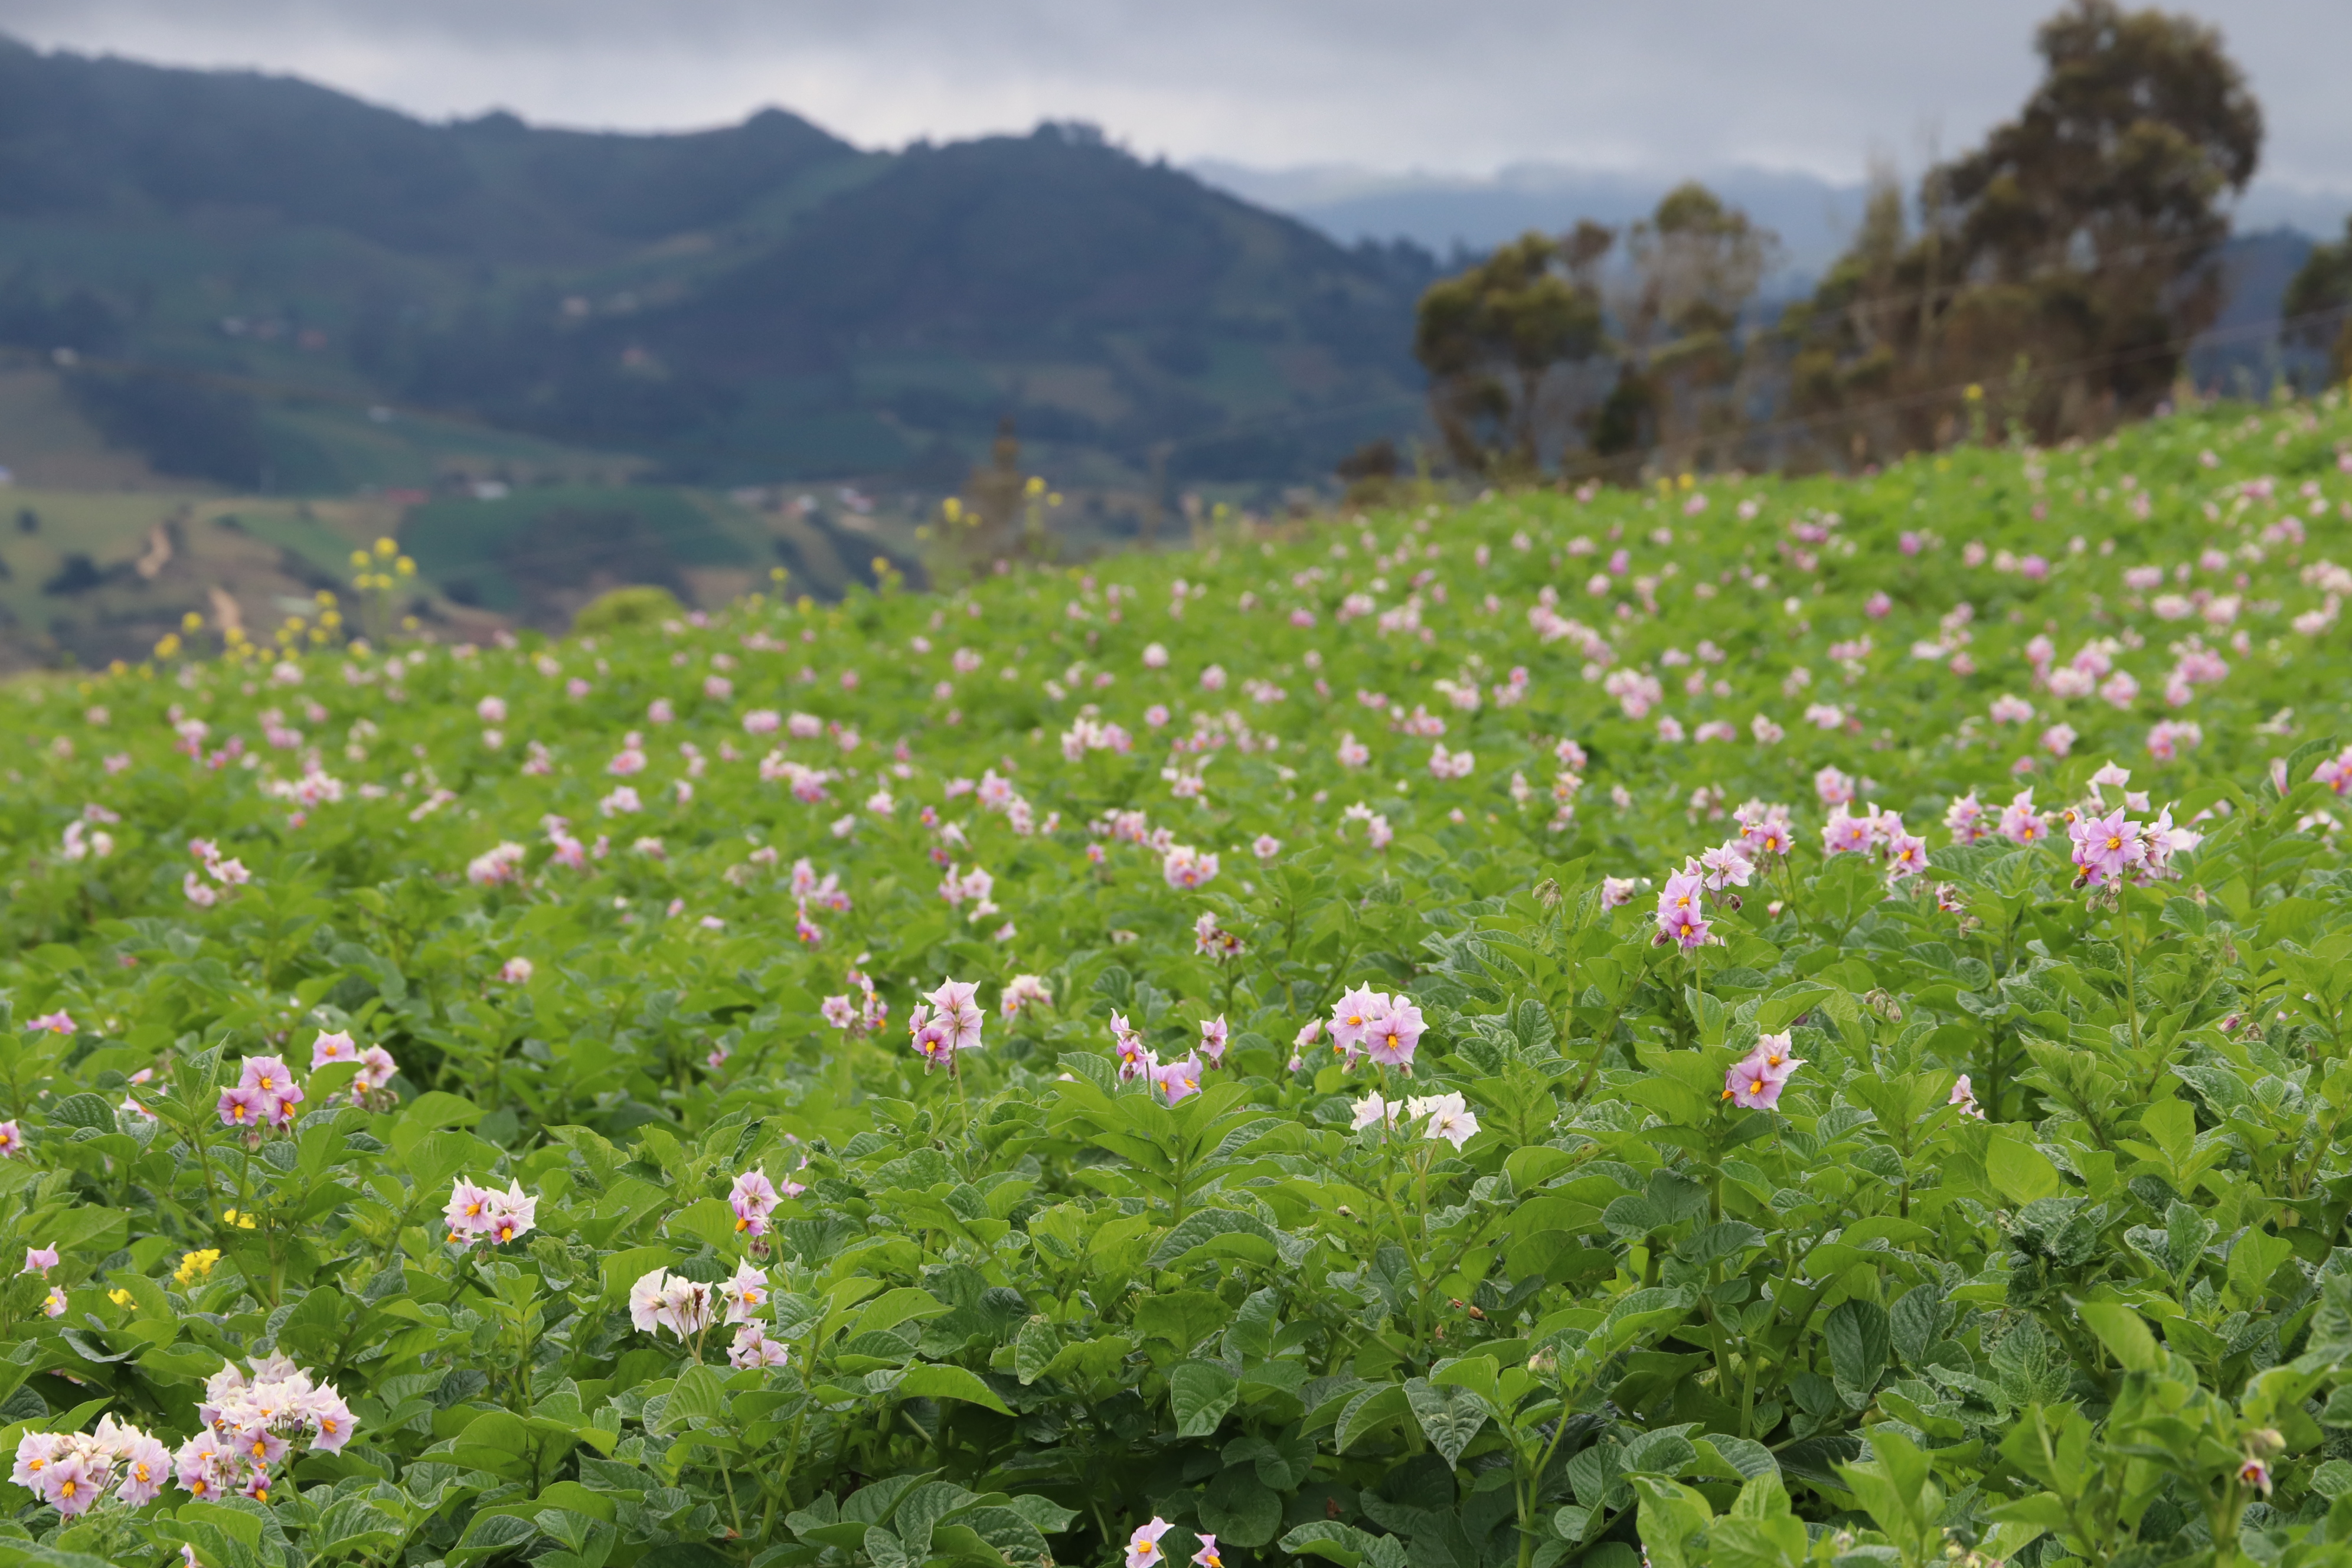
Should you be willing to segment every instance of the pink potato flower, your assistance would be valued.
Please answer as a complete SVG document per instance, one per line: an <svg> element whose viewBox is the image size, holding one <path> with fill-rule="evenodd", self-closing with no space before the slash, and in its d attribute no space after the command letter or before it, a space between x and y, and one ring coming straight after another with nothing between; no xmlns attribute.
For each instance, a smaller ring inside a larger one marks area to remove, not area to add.
<svg viewBox="0 0 2352 1568"><path fill-rule="evenodd" d="M2078 884L2096 888L2122 879L2147 861L2147 849L2140 826L2128 821L2123 808L2103 817L2086 817L2074 823L2068 830L2074 846L2070 856L2079 870Z"/></svg>
<svg viewBox="0 0 2352 1568"><path fill-rule="evenodd" d="M1775 1109L1786 1083L1803 1061L1790 1054L1790 1037L1787 1033L1761 1035L1751 1053L1728 1069L1722 1097L1745 1109Z"/></svg>
<svg viewBox="0 0 2352 1568"><path fill-rule="evenodd" d="M1703 917L1703 882L1700 875L1679 871L1668 878L1658 897L1656 918L1658 943L1676 942L1686 951L1705 944L1709 930Z"/></svg>
<svg viewBox="0 0 2352 1568"><path fill-rule="evenodd" d="M1200 1091L1203 1065L1196 1057L1189 1056L1153 1068L1150 1075L1171 1107Z"/></svg>
<svg viewBox="0 0 2352 1568"><path fill-rule="evenodd" d="M1170 1522L1155 1515L1149 1523L1137 1528L1130 1537L1126 1552L1125 1568L1159 1568L1165 1555L1159 1544L1160 1539L1171 1526Z"/></svg>
<svg viewBox="0 0 2352 1568"><path fill-rule="evenodd" d="M1364 1038L1366 1055L1376 1064L1411 1071L1418 1044L1426 1027L1422 1011L1404 995L1381 997L1379 1009Z"/></svg>
<svg viewBox="0 0 2352 1568"><path fill-rule="evenodd" d="M359 1053L352 1036L347 1032L331 1033L321 1031L313 1043L311 1067L313 1071L335 1062L358 1060Z"/></svg>
<svg viewBox="0 0 2352 1568"><path fill-rule="evenodd" d="M780 1201L780 1194L763 1171L756 1168L739 1174L734 1180L729 1196L730 1206L736 1216L737 1233L756 1237L765 1235L769 1229L769 1217Z"/></svg>

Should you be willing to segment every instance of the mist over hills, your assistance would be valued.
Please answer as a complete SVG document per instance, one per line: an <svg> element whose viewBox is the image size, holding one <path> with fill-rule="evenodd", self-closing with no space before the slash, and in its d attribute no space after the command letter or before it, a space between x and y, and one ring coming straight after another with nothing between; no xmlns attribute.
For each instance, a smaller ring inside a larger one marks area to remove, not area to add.
<svg viewBox="0 0 2352 1568"><path fill-rule="evenodd" d="M1487 176L1384 171L1348 165L1267 168L1203 160L1187 166L1213 185L1311 224L1343 244L1403 239L1444 257L1460 249L1485 251L1528 231L1560 232L1583 216L1617 226L1648 215L1681 176L1537 162L1509 165ZM1866 191L1861 181L1834 181L1804 172L1735 167L1696 172L1711 189L1777 233L1784 247L1785 278L1817 276L1847 247L1863 212ZM2256 181L2235 215L2241 232L2286 227L2309 235L2334 236L2352 205L2352 194Z"/></svg>
<svg viewBox="0 0 2352 1568"><path fill-rule="evenodd" d="M65 378L82 412L153 466L234 487L330 492L430 480L439 457L397 437L418 413L640 461L639 472L711 484L898 474L951 489L1006 418L1075 480L1129 481L1158 461L1176 478L1282 482L1316 476L1357 441L1417 419L1419 375L1409 356L1411 310L1435 261L1410 247L1351 247L1069 126L885 154L862 151L780 110L716 131L661 136L549 130L502 113L437 126L295 79L44 53L0 39L0 342L43 358L68 348L82 360Z"/></svg>

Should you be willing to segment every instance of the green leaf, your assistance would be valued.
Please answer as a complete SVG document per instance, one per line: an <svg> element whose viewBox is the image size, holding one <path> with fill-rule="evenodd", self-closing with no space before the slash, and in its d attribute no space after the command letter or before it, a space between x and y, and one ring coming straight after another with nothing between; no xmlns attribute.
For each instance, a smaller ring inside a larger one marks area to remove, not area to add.
<svg viewBox="0 0 2352 1568"><path fill-rule="evenodd" d="M1137 1303L1133 1314L1134 1326L1149 1339L1161 1340L1188 1354L1198 1343L1225 1325L1233 1313L1217 1297L1202 1290L1181 1290L1150 1294Z"/></svg>
<svg viewBox="0 0 2352 1568"><path fill-rule="evenodd" d="M1279 1552L1292 1556L1315 1555L1338 1564L1342 1568L1356 1568L1364 1559L1369 1542L1363 1531L1336 1521L1316 1520L1293 1527L1277 1543Z"/></svg>
<svg viewBox="0 0 2352 1568"><path fill-rule="evenodd" d="M1886 1364L1892 1339L1888 1313L1875 1303L1853 1298L1837 1306L1824 1319L1822 1332L1837 1378L1852 1389L1864 1393L1874 1387Z"/></svg>
<svg viewBox="0 0 2352 1568"><path fill-rule="evenodd" d="M1281 1527L1282 1499L1259 1479L1253 1466L1234 1466L1220 1472L1202 1493L1199 1506L1201 1522L1220 1538L1249 1549L1271 1544Z"/></svg>
<svg viewBox="0 0 2352 1568"><path fill-rule="evenodd" d="M2126 1372L2145 1372L2158 1370L2164 1363L2154 1336L2140 1317L2128 1307L2110 1302L2087 1302L2077 1304L2077 1313Z"/></svg>
<svg viewBox="0 0 2352 1568"><path fill-rule="evenodd" d="M866 1303L850 1327L846 1337L853 1339L866 1332L887 1331L905 1322L942 1315L952 1310L927 1291L912 1288L901 1287L888 1291Z"/></svg>
<svg viewBox="0 0 2352 1568"><path fill-rule="evenodd" d="M2034 1200L2060 1195L2066 1188L2053 1163L2031 1145L2009 1135L1996 1135L1986 1143L1985 1170L1998 1190L2019 1207Z"/></svg>
<svg viewBox="0 0 2352 1568"><path fill-rule="evenodd" d="M897 1388L901 1396L956 1400L979 1405L1009 1416L1013 1412L982 1379L962 1367L941 1363L919 1363L908 1368Z"/></svg>
<svg viewBox="0 0 2352 1568"><path fill-rule="evenodd" d="M1439 1385L1417 1377L1403 1384L1405 1398L1424 1434L1450 1465L1458 1463L1462 1454L1489 1418L1492 1409L1486 1399L1470 1388L1454 1384Z"/></svg>
<svg viewBox="0 0 2352 1568"><path fill-rule="evenodd" d="M1272 1265L1277 1257L1275 1230L1255 1215L1231 1209L1204 1209L1189 1215L1167 1234L1150 1257L1150 1267L1164 1268L1179 1265L1199 1253L1234 1257L1261 1265Z"/></svg>
<svg viewBox="0 0 2352 1568"><path fill-rule="evenodd" d="M695 1364L679 1376L668 1394L656 1430L666 1434L684 1429L692 1420L717 1421L723 1417L725 1409L725 1389L719 1373L708 1365Z"/></svg>
<svg viewBox="0 0 2352 1568"><path fill-rule="evenodd" d="M1236 1399L1239 1385L1235 1375L1218 1362L1194 1359L1179 1364L1170 1374L1171 1407L1177 1417L1179 1436L1203 1436L1214 1431Z"/></svg>
<svg viewBox="0 0 2352 1568"><path fill-rule="evenodd" d="M1338 1416L1334 1436L1336 1451L1344 1455L1356 1441L1391 1422L1402 1420L1413 1413L1402 1385L1393 1384L1365 1390L1354 1395Z"/></svg>
<svg viewBox="0 0 2352 1568"><path fill-rule="evenodd" d="M485 1513L475 1516L458 1544L445 1559L454 1568L482 1563L514 1549L533 1538L539 1532L531 1521L507 1514Z"/></svg>
<svg viewBox="0 0 2352 1568"><path fill-rule="evenodd" d="M1638 1499L1638 1522L1641 1539L1653 1568L1699 1568L1704 1562L1703 1552L1695 1553L1696 1539L1706 1529L1714 1515L1706 1496L1687 1485L1641 1474L1631 1479Z"/></svg>

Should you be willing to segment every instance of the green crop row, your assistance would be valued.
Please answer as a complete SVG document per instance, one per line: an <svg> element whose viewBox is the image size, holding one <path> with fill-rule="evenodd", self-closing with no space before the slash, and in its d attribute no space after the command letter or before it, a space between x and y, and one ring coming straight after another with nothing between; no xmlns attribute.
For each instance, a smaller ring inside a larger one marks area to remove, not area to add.
<svg viewBox="0 0 2352 1568"><path fill-rule="evenodd" d="M1221 540L1200 553L995 574L956 594L775 604L562 642L242 651L7 693L0 813L0 1227L27 1259L0 1296L0 1451L14 1455L0 1563L719 1564L891 1568L1328 1560L1342 1568L1773 1568L1785 1564L2332 1563L2352 1556L2352 883L2337 837L2352 767L2341 604L2352 563L2352 415L2320 404L2184 414L2082 450L1967 449L1849 481L1709 478L1634 493L1532 494Z"/></svg>

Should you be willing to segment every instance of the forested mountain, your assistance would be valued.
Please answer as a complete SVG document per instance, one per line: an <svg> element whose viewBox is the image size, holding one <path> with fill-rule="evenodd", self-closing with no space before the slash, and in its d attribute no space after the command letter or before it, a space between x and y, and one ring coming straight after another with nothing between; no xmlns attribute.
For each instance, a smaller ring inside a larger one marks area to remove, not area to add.
<svg viewBox="0 0 2352 1568"><path fill-rule="evenodd" d="M917 473L951 484L1004 418L1082 477L1134 476L1159 456L1177 477L1286 479L1314 475L1362 437L1417 420L1419 378L1408 354L1412 303L1434 263L1412 247L1353 249L1071 127L887 154L863 152L779 110L718 131L654 136L548 130L503 114L435 125L295 79L44 53L0 39L0 341L24 356L74 353L66 380L85 413L157 467L239 487L327 490L415 481L432 454L392 438L404 421L425 414L647 459L650 473L711 483Z"/></svg>

